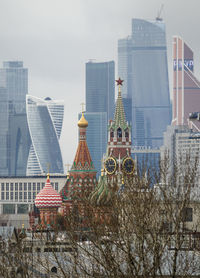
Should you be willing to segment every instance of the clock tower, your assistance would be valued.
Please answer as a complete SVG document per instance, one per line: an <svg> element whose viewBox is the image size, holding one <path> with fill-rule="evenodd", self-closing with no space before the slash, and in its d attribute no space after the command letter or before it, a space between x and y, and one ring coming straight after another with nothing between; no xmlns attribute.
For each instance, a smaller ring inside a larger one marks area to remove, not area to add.
<svg viewBox="0 0 200 278"><path fill-rule="evenodd" d="M129 177L133 175L135 166L133 159L131 157L131 126L126 120L123 103L121 93L121 87L123 82L120 78L116 80L118 88L118 98L117 98L115 111L114 120L110 120L108 128L108 141L106 154L104 158L104 165L105 171L109 179L114 182L116 181L121 183L121 177L125 175Z"/></svg>

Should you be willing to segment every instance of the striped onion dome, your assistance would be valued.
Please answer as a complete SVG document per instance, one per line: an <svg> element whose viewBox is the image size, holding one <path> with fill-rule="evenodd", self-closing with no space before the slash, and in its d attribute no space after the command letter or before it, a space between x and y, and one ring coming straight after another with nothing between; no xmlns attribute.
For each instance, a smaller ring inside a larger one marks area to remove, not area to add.
<svg viewBox="0 0 200 278"><path fill-rule="evenodd" d="M60 195L51 185L50 181L49 174L48 174L46 183L44 187L37 195L35 201L35 206L40 209L41 208L56 208L60 207L62 203L62 199Z"/></svg>

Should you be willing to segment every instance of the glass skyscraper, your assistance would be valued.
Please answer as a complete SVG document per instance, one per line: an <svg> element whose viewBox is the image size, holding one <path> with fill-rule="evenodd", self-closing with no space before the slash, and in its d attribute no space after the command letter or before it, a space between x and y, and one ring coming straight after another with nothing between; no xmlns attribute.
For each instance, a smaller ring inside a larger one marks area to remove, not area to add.
<svg viewBox="0 0 200 278"><path fill-rule="evenodd" d="M124 80L122 94L124 101L127 120L131 122L132 126L132 142L133 146L140 146L146 148L158 148L162 145L163 139L163 133L171 121L171 112L169 90L166 41L165 30L165 24L161 21L156 21L152 22L140 19L132 19L132 35L118 41L118 71L120 78Z"/></svg>
<svg viewBox="0 0 200 278"><path fill-rule="evenodd" d="M37 175L49 172L52 173L63 173L63 164L59 141L61 133L63 121L64 111L64 106L63 101L51 100L50 98L46 98L45 100L35 97L27 95L26 100L26 105L28 124L29 129L31 138L31 146L28 159L27 168L27 175Z"/></svg>
<svg viewBox="0 0 200 278"><path fill-rule="evenodd" d="M112 119L114 114L115 95L115 86L114 82L115 78L115 68L114 61L107 62L103 62L99 63L90 62L86 63L86 112L106 112L108 120Z"/></svg>
<svg viewBox="0 0 200 278"><path fill-rule="evenodd" d="M115 65L113 60L108 62L102 62L98 63L94 62L90 62L86 63L86 111L85 116L88 122L87 137L87 142L93 162L97 171L97 175L101 174L100 173L101 167L101 160L106 150L107 142L107 129L108 121L113 118L114 114L115 100Z"/></svg>
<svg viewBox="0 0 200 278"><path fill-rule="evenodd" d="M0 175L11 176L18 176L26 174L26 169L28 156L30 145L30 139L27 122L26 111L26 95L28 92L28 70L23 67L23 61L8 61L3 63L3 68L0 69L0 101L2 108L0 113L3 114L0 119L1 140L1 153L3 154L0 158Z"/></svg>

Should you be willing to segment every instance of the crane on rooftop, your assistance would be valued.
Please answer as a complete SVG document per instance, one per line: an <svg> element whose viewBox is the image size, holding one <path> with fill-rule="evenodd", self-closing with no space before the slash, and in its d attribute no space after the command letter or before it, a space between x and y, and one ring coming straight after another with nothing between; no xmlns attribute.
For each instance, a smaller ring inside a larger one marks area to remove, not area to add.
<svg viewBox="0 0 200 278"><path fill-rule="evenodd" d="M163 2L157 14L156 21L162 21L163 19L162 20L161 14L163 10L164 6Z"/></svg>

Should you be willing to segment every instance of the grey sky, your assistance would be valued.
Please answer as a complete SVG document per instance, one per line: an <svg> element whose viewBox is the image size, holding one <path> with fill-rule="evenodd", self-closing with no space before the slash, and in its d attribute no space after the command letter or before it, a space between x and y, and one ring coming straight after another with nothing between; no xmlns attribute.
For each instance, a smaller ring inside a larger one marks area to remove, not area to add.
<svg viewBox="0 0 200 278"><path fill-rule="evenodd" d="M77 116L81 108L80 103L85 101L85 64L90 58L98 61L115 60L117 67L117 40L129 35L131 31L131 18L142 18L151 20L155 18L162 3L164 3L162 16L166 24L168 46L169 76L171 81L171 47L173 35L180 35L195 52L194 62L196 77L200 76L200 49L199 22L200 0L79 0L0 0L0 62L7 60L24 60L24 66L29 68L29 94L41 97L49 96L58 99L65 99L65 117L61 143L64 163L72 163L77 145Z"/></svg>

